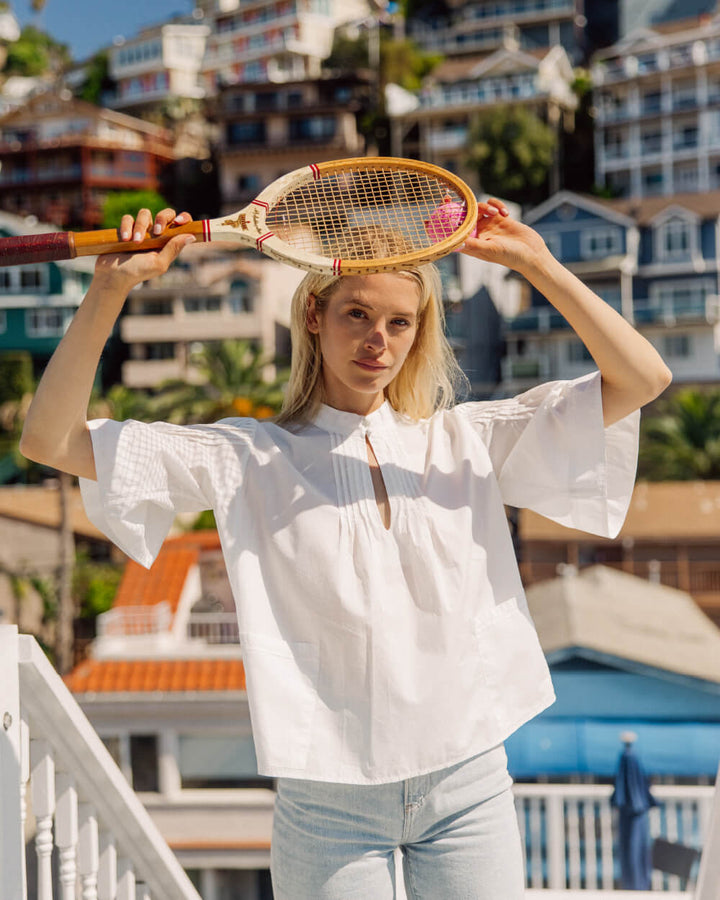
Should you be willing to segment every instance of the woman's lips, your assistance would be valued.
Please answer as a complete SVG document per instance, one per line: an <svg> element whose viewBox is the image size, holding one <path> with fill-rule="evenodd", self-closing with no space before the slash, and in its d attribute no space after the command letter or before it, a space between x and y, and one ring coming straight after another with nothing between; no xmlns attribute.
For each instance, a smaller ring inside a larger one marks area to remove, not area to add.
<svg viewBox="0 0 720 900"><path fill-rule="evenodd" d="M355 364L367 370L372 371L379 371L387 368L387 366L378 362L371 360L354 360Z"/></svg>

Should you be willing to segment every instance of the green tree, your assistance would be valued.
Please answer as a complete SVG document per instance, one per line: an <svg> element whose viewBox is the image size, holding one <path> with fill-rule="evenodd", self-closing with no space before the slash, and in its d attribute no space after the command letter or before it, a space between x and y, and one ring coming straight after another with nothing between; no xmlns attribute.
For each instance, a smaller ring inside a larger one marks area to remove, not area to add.
<svg viewBox="0 0 720 900"><path fill-rule="evenodd" d="M482 189L487 193L526 204L536 202L541 199L553 164L558 143L555 131L533 112L519 105L496 106L481 115L471 129L468 144L467 164L478 172Z"/></svg>
<svg viewBox="0 0 720 900"><path fill-rule="evenodd" d="M91 57L84 69L84 79L76 95L84 101L97 105L101 105L104 92L110 91L114 83L109 74L109 55L107 50L101 50Z"/></svg>
<svg viewBox="0 0 720 900"><path fill-rule="evenodd" d="M643 420L640 447L639 476L651 481L668 480L720 480L720 389L702 390L685 387L658 405L658 414L648 416Z"/></svg>
<svg viewBox="0 0 720 900"><path fill-rule="evenodd" d="M118 228L122 216L128 213L134 215L140 208L148 208L154 216L158 212L170 204L158 193L154 191L117 191L109 194L103 207L102 218L102 228Z"/></svg>
<svg viewBox="0 0 720 900"><path fill-rule="evenodd" d="M191 384L182 380L173 380L161 385L151 404L152 417L178 424L212 422L224 417L247 416L266 418L278 412L282 403L282 388L286 378L283 373L270 382L265 378L265 371L270 362L256 345L248 341L225 340L206 344L193 357L191 361L200 374L203 383Z"/></svg>
<svg viewBox="0 0 720 900"><path fill-rule="evenodd" d="M43 31L32 25L27 25L22 30L19 39L8 46L7 57L3 71L7 75L13 74L33 77L49 73L58 74L66 68L71 61L71 56L68 46L57 41Z"/></svg>

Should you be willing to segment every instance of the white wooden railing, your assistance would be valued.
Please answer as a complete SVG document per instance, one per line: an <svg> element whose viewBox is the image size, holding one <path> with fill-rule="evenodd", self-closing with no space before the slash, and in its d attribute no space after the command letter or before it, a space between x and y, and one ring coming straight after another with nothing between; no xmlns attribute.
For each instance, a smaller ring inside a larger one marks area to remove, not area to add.
<svg viewBox="0 0 720 900"><path fill-rule="evenodd" d="M609 785L537 784L517 783L514 788L520 828L526 851L527 887L539 891L612 891L619 875L615 859L617 835L610 799L613 788ZM649 812L651 838L660 837L702 850L708 842L714 808L717 804L712 786L656 785L651 790L659 805ZM678 895L688 887L675 877L655 870L652 883L652 891L664 891L666 897ZM691 873L690 887L698 880L698 871Z"/></svg>
<svg viewBox="0 0 720 900"><path fill-rule="evenodd" d="M0 626L0 896L5 900L129 900L200 900L199 895L89 722L33 637L18 634L16 626ZM29 891L25 862L25 846L27 837L34 843L37 873L36 888ZM53 855L57 857L58 894L53 891Z"/></svg>

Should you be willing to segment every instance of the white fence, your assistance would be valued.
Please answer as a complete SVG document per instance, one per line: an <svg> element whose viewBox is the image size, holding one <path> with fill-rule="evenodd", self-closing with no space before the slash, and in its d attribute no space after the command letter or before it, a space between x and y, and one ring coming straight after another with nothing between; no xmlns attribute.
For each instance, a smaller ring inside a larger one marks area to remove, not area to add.
<svg viewBox="0 0 720 900"><path fill-rule="evenodd" d="M0 885L0 896L5 900L104 900L200 900L199 895L63 682L33 637L18 634L15 626L0 626ZM29 888L25 865L25 844L28 837L34 841L37 874L36 885ZM52 881L56 880L59 890L55 895Z"/></svg>
<svg viewBox="0 0 720 900"><path fill-rule="evenodd" d="M616 858L616 832L610 800L611 785L519 784L514 786L520 828L526 851L528 888L562 890L614 890L619 874ZM681 786L659 785L651 789L659 805L649 813L651 835L701 850L705 845L709 831L713 804L713 788L709 786ZM686 889L679 878L656 870L653 874L652 890L677 893ZM691 875L691 885L697 877L697 871Z"/></svg>

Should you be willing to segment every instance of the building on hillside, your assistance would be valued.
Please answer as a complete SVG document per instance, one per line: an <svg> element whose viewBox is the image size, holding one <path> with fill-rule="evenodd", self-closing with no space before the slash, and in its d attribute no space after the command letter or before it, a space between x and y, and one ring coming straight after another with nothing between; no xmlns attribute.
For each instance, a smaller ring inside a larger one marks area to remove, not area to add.
<svg viewBox="0 0 720 900"><path fill-rule="evenodd" d="M613 539L601 538L563 527L527 510L518 511L518 540L521 574L525 584L530 585L553 578L565 566L582 573L588 566L599 564L663 585L681 590L691 596L707 616L720 625L720 482L688 481L684 482L637 482L622 531Z"/></svg>
<svg viewBox="0 0 720 900"><path fill-rule="evenodd" d="M668 196L687 191L707 192L720 188L720 14L637 29L612 46L598 53L592 67L595 110L595 181L622 197Z"/></svg>
<svg viewBox="0 0 720 900"><path fill-rule="evenodd" d="M112 610L98 620L98 634L90 656L68 675L66 682L205 900L242 897L248 900L270 900L269 854L274 796L272 779L258 776L246 694L245 675L238 641L237 620L216 532L192 532L167 540L150 571L129 561Z"/></svg>
<svg viewBox="0 0 720 900"><path fill-rule="evenodd" d="M197 7L204 15L203 21L210 26L211 33L208 39L202 74L205 89L211 95L223 84L291 81L319 77L322 61L330 55L335 29L338 25L367 17L369 10L367 0L245 0L199 0Z"/></svg>
<svg viewBox="0 0 720 900"><path fill-rule="evenodd" d="M183 100L204 100L205 93L200 74L210 27L191 17L178 18L141 30L135 36L117 38L109 54L109 73L116 85L114 96L107 101L110 107L135 114Z"/></svg>
<svg viewBox="0 0 720 900"><path fill-rule="evenodd" d="M636 200L607 201L563 191L529 212L523 219L540 233L555 256L629 320L653 343L671 368L675 383L716 384L720 378L720 357L715 336L720 318L719 285L720 191ZM539 293L528 287L523 311L506 321L506 356L503 362L503 393L511 394L545 380L576 377L590 371L595 363L564 320Z"/></svg>
<svg viewBox="0 0 720 900"><path fill-rule="evenodd" d="M158 190L163 169L175 158L169 132L152 124L75 99L68 90L35 95L23 106L0 118L0 209L23 216L31 215L62 228L91 229L100 226L103 204L109 192L121 190Z"/></svg>
<svg viewBox="0 0 720 900"><path fill-rule="evenodd" d="M359 117L368 108L370 83L363 75L328 75L307 80L289 80L282 83L238 83L222 88L217 99L217 118L221 131L218 153L224 213L234 211L253 199L267 185L278 177L310 163L365 155L365 141L359 130Z"/></svg>
<svg viewBox="0 0 720 900"><path fill-rule="evenodd" d="M53 263L47 262L0 268L0 353L11 351L27 351L33 359L36 374L40 373L54 351L90 283L94 267L94 260L87 257ZM9 237L54 231L53 226L0 211L0 237ZM0 180L3 176L4 170L0 170Z"/></svg>
<svg viewBox="0 0 720 900"><path fill-rule="evenodd" d="M120 336L126 346L128 357L122 364L122 383L131 388L153 388L168 379L181 379L196 383L201 377L191 360L193 351L205 344L228 339L243 339L258 345L267 357L289 358L290 299L303 273L299 270L245 251L196 245L186 250L167 273L133 289L120 322Z"/></svg>
<svg viewBox="0 0 720 900"><path fill-rule="evenodd" d="M416 98L395 86L389 96L389 112L391 124L391 151L393 155L420 159L440 165L465 178L471 186L478 187L478 173L469 169L466 160L473 126L481 115L499 105L519 105L534 112L559 132L573 130L577 98L572 89L574 72L566 52L561 46L535 51L520 50L512 41L507 41L498 50L484 57L470 56L445 60L433 71ZM558 187L559 175L556 171L554 190Z"/></svg>
<svg viewBox="0 0 720 900"><path fill-rule="evenodd" d="M602 566L594 566L578 573L570 566L562 576L530 586L527 592L528 605L551 669L557 702L509 738L506 745L510 770L517 779L610 781L616 769L622 732L632 731L638 736L637 749L646 770L656 783L711 783L717 770L720 744L720 631L699 609L687 593Z"/></svg>
<svg viewBox="0 0 720 900"><path fill-rule="evenodd" d="M528 51L549 48L553 46L563 47L574 59L580 55L577 21L579 4L573 0L474 0L446 0L446 14L424 15L411 18L408 24L408 35L425 50L451 57L468 54L488 53L497 49L509 32L516 37L521 48Z"/></svg>

